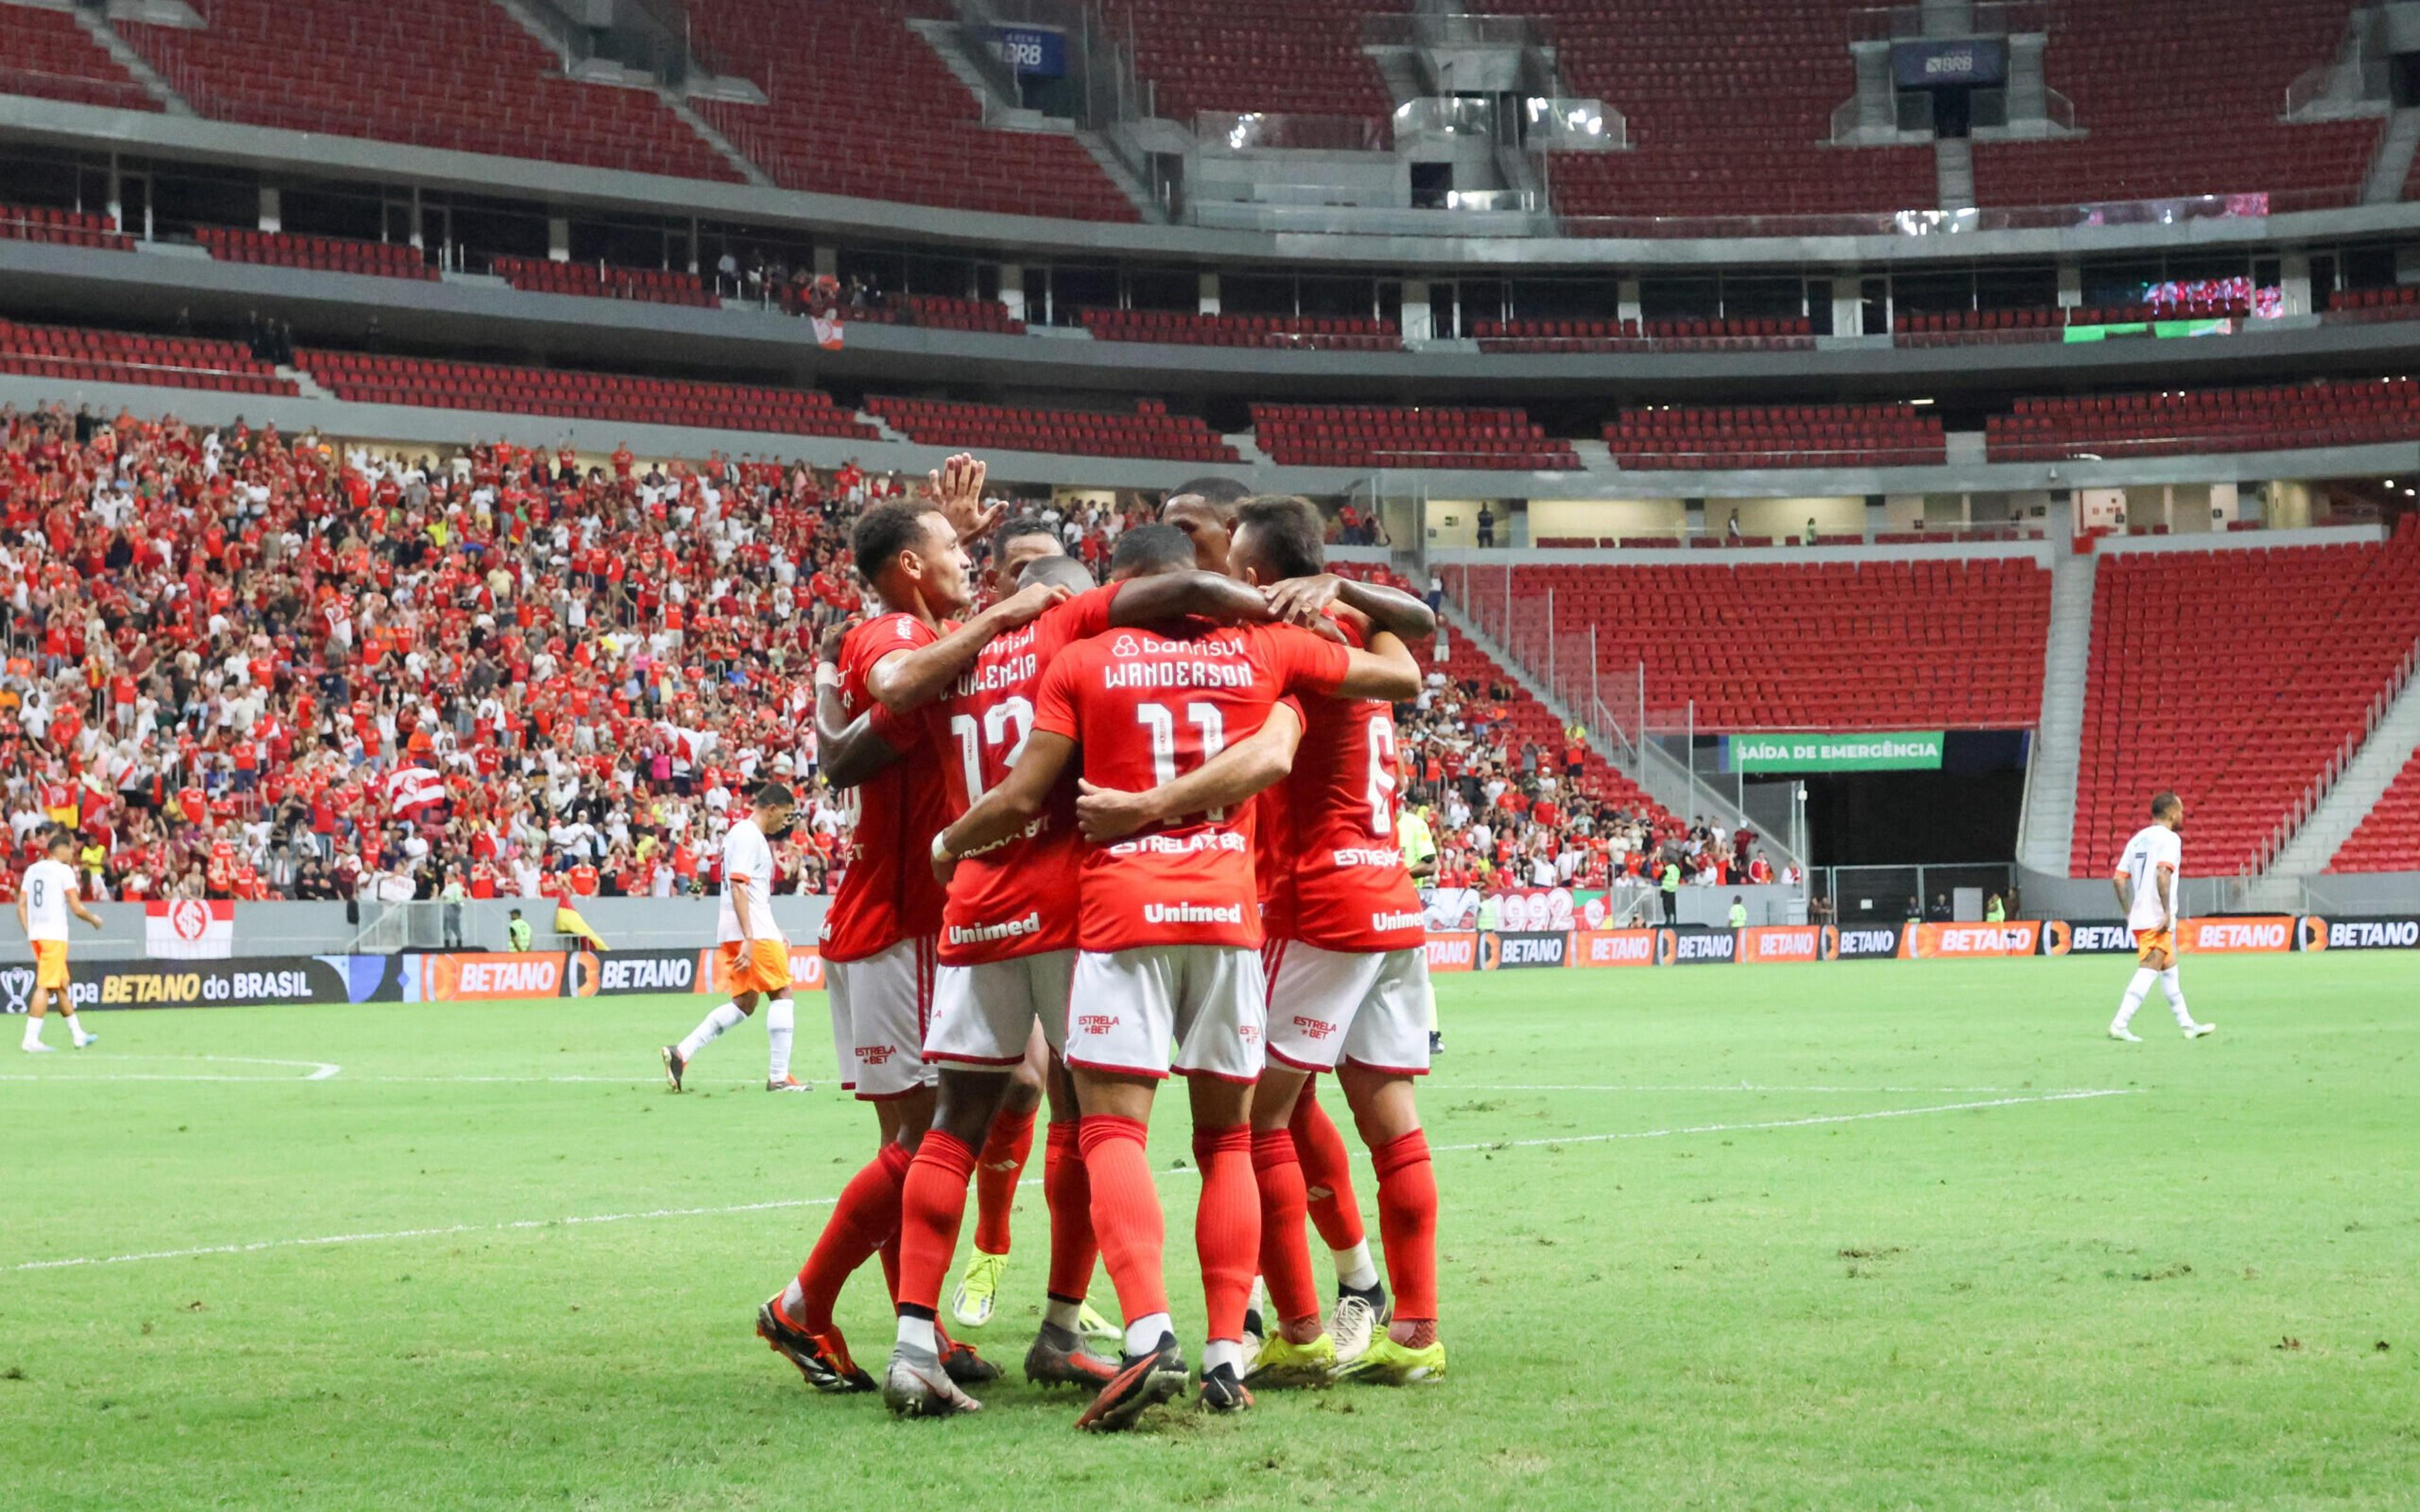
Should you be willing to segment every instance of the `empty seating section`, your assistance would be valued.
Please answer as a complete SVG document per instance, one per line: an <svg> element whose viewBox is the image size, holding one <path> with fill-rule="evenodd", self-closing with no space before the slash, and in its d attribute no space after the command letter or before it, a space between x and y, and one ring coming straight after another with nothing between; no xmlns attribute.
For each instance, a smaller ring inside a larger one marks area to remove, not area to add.
<svg viewBox="0 0 2420 1512"><path fill-rule="evenodd" d="M2420 634L2420 535L2407 534L2387 544L2213 550L2106 553L2099 560L2071 865L2074 876L2105 874L2124 840L2143 824L2152 794L2173 788L2188 804L2188 874L2230 875L2246 864L2347 739L2363 733L2368 708Z"/></svg>
<svg viewBox="0 0 2420 1512"><path fill-rule="evenodd" d="M807 436L878 440L878 434L818 392L476 363L465 363L314 349L301 352L296 360L340 400Z"/></svg>
<svg viewBox="0 0 2420 1512"><path fill-rule="evenodd" d="M0 319L0 374L77 381L162 385L226 392L292 395L299 392L295 382L278 376L273 365L257 360L242 347L231 342L146 335L85 328L24 325Z"/></svg>
<svg viewBox="0 0 2420 1512"><path fill-rule="evenodd" d="M0 93L27 95L89 105L157 112L163 108L66 11L0 3Z"/></svg>
<svg viewBox="0 0 2420 1512"><path fill-rule="evenodd" d="M1082 311L1082 323L1096 340L1276 348L1391 351L1403 347L1396 322L1373 317L1237 315L1096 308Z"/></svg>
<svg viewBox="0 0 2420 1512"><path fill-rule="evenodd" d="M1638 350L1647 347L1637 319L1556 319L1533 318L1511 320L1479 320L1470 328L1482 351L1500 352L1595 351Z"/></svg>
<svg viewBox="0 0 2420 1512"><path fill-rule="evenodd" d="M1972 145L1977 202L1985 207L2049 206L2182 196L2341 191L2330 203L2354 203L2383 117L2294 125L2279 118L2287 90L2304 71L2331 61L2354 8L2348 0L2273 0L2242 26L2217 23L2205 0L2127 0L2122 4L2053 6L2043 63L2044 83L2071 99L2081 136L2063 140L1977 141Z"/></svg>
<svg viewBox="0 0 2420 1512"><path fill-rule="evenodd" d="M1815 344L1811 320L1801 317L1662 319L1642 323L1634 319L1528 319L1477 322L1472 332L1483 351L1542 352L1563 351L1686 351L1811 349Z"/></svg>
<svg viewBox="0 0 2420 1512"><path fill-rule="evenodd" d="M115 230L106 217L80 211L0 203L0 238L48 242L96 249L132 251L133 239Z"/></svg>
<svg viewBox="0 0 2420 1512"><path fill-rule="evenodd" d="M1664 566L1528 565L1512 570L1512 644L1544 646L1550 633L1564 655L1583 655L1594 626L1596 665L1610 683L1630 689L1643 665L1649 707L1676 710L1695 701L1697 728L1716 731L2029 728L2039 722L2051 575L2028 558ZM1496 592L1501 579L1473 579L1473 592Z"/></svg>
<svg viewBox="0 0 2420 1512"><path fill-rule="evenodd" d="M194 235L215 260L275 265L318 270L433 281L439 276L418 249L403 244L203 226Z"/></svg>
<svg viewBox="0 0 2420 1512"><path fill-rule="evenodd" d="M491 261L491 271L516 289L567 295L627 300L708 308L718 307L720 301L698 275L671 270L624 268L597 263L498 256Z"/></svg>
<svg viewBox="0 0 2420 1512"><path fill-rule="evenodd" d="M2061 340L2068 326L2134 324L2184 319L2248 319L2250 305L2240 301L2195 300L2172 305L2090 306L1933 313L1900 311L1894 313L1895 344L1910 347L2008 344Z"/></svg>
<svg viewBox="0 0 2420 1512"><path fill-rule="evenodd" d="M741 151L784 188L975 210L1122 222L1138 221L1136 209L1075 138L1063 133L986 130L979 102L908 23L909 18L954 15L946 0L689 0L688 12L699 49L719 71L748 76L768 98L765 105L699 98L690 103Z"/></svg>
<svg viewBox="0 0 2420 1512"><path fill-rule="evenodd" d="M1653 0L1642 7L1590 0L1494 0L1491 10L1545 17L1566 87L1575 95L1597 97L1626 115L1632 148L1621 152L1556 154L1551 174L1557 209L1566 216L1729 216L1893 211L1933 207L1938 201L1933 151L1928 147L1836 147L1829 145L1832 111L1856 93L1849 17L1870 0L1745 0L1721 5Z"/></svg>
<svg viewBox="0 0 2420 1512"><path fill-rule="evenodd" d="M1417 467L1497 471L1575 471L1582 465L1567 442L1551 439L1521 410L1266 405L1250 407L1257 444L1280 464L1340 467Z"/></svg>
<svg viewBox="0 0 2420 1512"><path fill-rule="evenodd" d="M1108 16L1120 38L1131 36L1138 72L1154 86L1157 114L1189 124L1197 113L1268 113L1388 118L1394 100L1372 60L1360 51L1363 17L1405 7L1384 0L1108 0Z"/></svg>
<svg viewBox="0 0 2420 1512"><path fill-rule="evenodd" d="M351 0L189 0L208 24L198 29L122 21L118 32L207 116L273 128L365 137L417 146L726 181L737 180L737 173L648 90L579 83L562 74L557 57L491 0L417 0L398 5L364 4Z"/></svg>
<svg viewBox="0 0 2420 1512"><path fill-rule="evenodd" d="M1990 417L1986 423L1987 454L1994 461L2052 461L2087 455L2165 455L2384 443L2420 439L2420 383L2399 378L2348 383L2268 386L2251 389L2020 399L2013 415Z"/></svg>
<svg viewBox="0 0 2420 1512"><path fill-rule="evenodd" d="M1164 401L1141 400L1135 413L1023 409L987 404L870 396L866 407L917 443L1117 457L1143 457L1208 462L1237 462L1239 455L1197 417L1169 415Z"/></svg>
<svg viewBox="0 0 2420 1512"><path fill-rule="evenodd" d="M967 332L1023 335L1027 325L1012 316L999 301L942 296L908 295L892 298L891 312L916 326ZM847 318L860 318L852 313Z"/></svg>
<svg viewBox="0 0 2420 1512"><path fill-rule="evenodd" d="M2420 317L2420 285L2399 285L2390 287L2348 290L2335 293L2323 318L2330 323L2366 322L2386 319L2404 319Z"/></svg>
<svg viewBox="0 0 2420 1512"><path fill-rule="evenodd" d="M1940 419L1931 411L1910 405L1874 404L1694 409L1662 409L1629 411L1606 427L1606 440L1618 465L1633 469L1694 471L1744 468L1940 465L1946 458L1946 440Z"/></svg>
<svg viewBox="0 0 2420 1512"><path fill-rule="evenodd" d="M2420 752L2415 752L2373 809L2335 854L2327 870L2333 872L2420 872Z"/></svg>

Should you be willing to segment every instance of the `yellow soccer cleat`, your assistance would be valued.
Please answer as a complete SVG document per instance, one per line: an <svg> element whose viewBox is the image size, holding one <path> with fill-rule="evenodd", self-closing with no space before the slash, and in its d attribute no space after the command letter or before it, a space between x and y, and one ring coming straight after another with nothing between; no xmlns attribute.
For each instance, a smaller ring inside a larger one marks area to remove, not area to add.
<svg viewBox="0 0 2420 1512"><path fill-rule="evenodd" d="M1337 1379L1374 1384L1400 1385L1441 1381L1446 1372L1446 1354L1441 1339L1420 1348L1406 1346L1382 1334L1373 1339L1360 1358L1337 1369Z"/></svg>
<svg viewBox="0 0 2420 1512"><path fill-rule="evenodd" d="M985 1326L992 1317L999 1282L1008 1261L1007 1255L991 1255L979 1250L974 1252L966 1270L953 1294L952 1310L954 1319L966 1329L977 1329Z"/></svg>
<svg viewBox="0 0 2420 1512"><path fill-rule="evenodd" d="M1121 1325L1107 1319L1087 1301L1080 1305L1076 1332L1084 1338L1104 1343L1122 1343L1125 1332Z"/></svg>
<svg viewBox="0 0 2420 1512"><path fill-rule="evenodd" d="M1316 1387L1327 1385L1338 1370L1336 1344L1326 1332L1305 1343L1289 1342L1280 1332L1268 1335L1252 1360L1244 1379L1248 1386L1268 1389Z"/></svg>

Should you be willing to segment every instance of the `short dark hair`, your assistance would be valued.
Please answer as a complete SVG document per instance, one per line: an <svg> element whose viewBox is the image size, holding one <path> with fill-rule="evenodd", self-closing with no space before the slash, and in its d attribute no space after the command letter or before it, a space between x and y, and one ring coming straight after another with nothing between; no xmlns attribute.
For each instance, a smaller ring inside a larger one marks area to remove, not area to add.
<svg viewBox="0 0 2420 1512"><path fill-rule="evenodd" d="M1315 507L1300 497L1270 495L1249 498L1237 506L1236 530L1251 529L1253 551L1279 579L1313 576L1324 570L1323 523Z"/></svg>
<svg viewBox="0 0 2420 1512"><path fill-rule="evenodd" d="M1024 513L1010 518L994 532L991 544L995 551L1002 549L1008 542L1015 539L1036 536L1047 537L1057 543L1059 539L1058 531L1037 514Z"/></svg>
<svg viewBox="0 0 2420 1512"><path fill-rule="evenodd" d="M1078 594L1097 586L1091 570L1076 560L1063 554L1055 554L1037 558L1025 565L1018 575L1018 587L1025 588L1040 585L1066 588Z"/></svg>
<svg viewBox="0 0 2420 1512"><path fill-rule="evenodd" d="M753 804L759 808L795 807L796 801L795 795L787 785L778 780L768 780L760 785L753 794Z"/></svg>
<svg viewBox="0 0 2420 1512"><path fill-rule="evenodd" d="M868 509L857 521L851 532L851 548L857 570L870 582L904 551L921 548L926 537L925 517L939 512L927 504L894 500Z"/></svg>
<svg viewBox="0 0 2420 1512"><path fill-rule="evenodd" d="M77 837L70 831L62 826L54 828L44 841L44 849L49 850L55 849L64 844L71 846L76 843Z"/></svg>
<svg viewBox="0 0 2420 1512"><path fill-rule="evenodd" d="M1191 538L1174 526L1148 524L1129 528L1120 536L1111 560L1112 576L1192 568L1195 563L1195 550Z"/></svg>
<svg viewBox="0 0 2420 1512"><path fill-rule="evenodd" d="M1233 478L1216 475L1205 475L1185 482L1166 496L1163 505L1187 496L1198 498L1213 508L1222 518L1232 520L1235 515L1237 505L1252 495L1252 490L1246 485Z"/></svg>
<svg viewBox="0 0 2420 1512"><path fill-rule="evenodd" d="M2152 818L2156 820L2164 818L2181 807L2181 798L2173 791L2162 791L2151 799L2150 811Z"/></svg>

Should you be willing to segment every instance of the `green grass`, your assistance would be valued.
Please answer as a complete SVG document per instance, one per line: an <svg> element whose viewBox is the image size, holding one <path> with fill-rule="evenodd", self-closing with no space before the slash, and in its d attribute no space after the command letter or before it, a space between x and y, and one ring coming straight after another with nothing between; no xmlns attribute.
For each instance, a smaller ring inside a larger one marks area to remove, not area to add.
<svg viewBox="0 0 2420 1512"><path fill-rule="evenodd" d="M2139 1047L2100 1038L2129 963L2069 961L1521 974L1441 980L1450 1051L1422 1091L1443 1196L1443 1305L1453 1379L1433 1389L1267 1396L1241 1421L1171 1413L1142 1433L1100 1441L1070 1432L1075 1399L1003 1384L978 1419L894 1424L875 1398L819 1399L751 1335L753 1306L795 1268L839 1185L868 1153L870 1118L834 1094L763 1095L761 1030L746 1026L708 1052L690 1096L670 1097L652 1077L653 1046L692 1024L702 999L95 1014L96 1051L0 1062L10 1157L0 1171L0 1499L10 1507L702 1507L1078 1505L1922 1507L2413 1506L2420 1499L2420 979L2409 956L2192 961L2194 1006L2223 1031L2188 1046L2153 1000ZM1180 1324L1198 1348L1182 1106L1158 1126ZM993 1353L1020 1355L1040 1288L1046 1216L1029 1187ZM881 1356L889 1324L871 1270L845 1295L841 1319L863 1355ZM829 1080L818 998L800 1012L802 1073ZM31 1263L222 1246L263 1247L39 1269ZM326 1078L210 1056L336 1063Z"/></svg>

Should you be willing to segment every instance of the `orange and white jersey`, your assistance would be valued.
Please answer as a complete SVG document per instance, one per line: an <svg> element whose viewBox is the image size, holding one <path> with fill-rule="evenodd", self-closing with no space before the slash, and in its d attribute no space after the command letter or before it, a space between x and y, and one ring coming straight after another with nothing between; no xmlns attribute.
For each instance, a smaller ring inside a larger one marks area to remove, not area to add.
<svg viewBox="0 0 2420 1512"><path fill-rule="evenodd" d="M779 938L779 933L773 922L770 901L775 866L769 842L752 815L733 824L724 836L721 851L722 887L718 932L718 944L752 937L742 931L734 897L744 890L753 938Z"/></svg>
<svg viewBox="0 0 2420 1512"><path fill-rule="evenodd" d="M2178 832L2155 823L2144 828L2126 843L2116 867L2116 874L2129 879L2133 894L2128 922L2130 929L2149 930L2161 928L2164 918L2173 918L2181 896L2181 841ZM2167 904L2164 906L2159 890L2159 872L2164 866L2171 871Z"/></svg>
<svg viewBox="0 0 2420 1512"><path fill-rule="evenodd" d="M29 866L23 879L22 894L27 909L27 933L30 940L68 941L70 934L70 901L79 887L76 871L64 863L45 857Z"/></svg>

